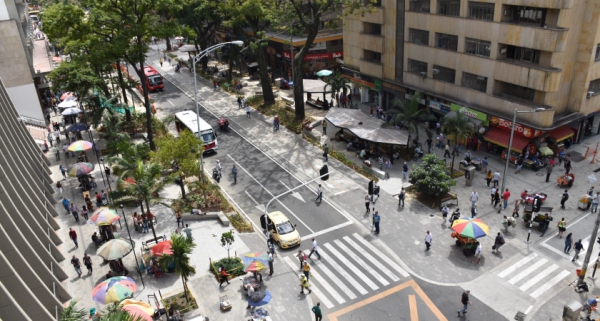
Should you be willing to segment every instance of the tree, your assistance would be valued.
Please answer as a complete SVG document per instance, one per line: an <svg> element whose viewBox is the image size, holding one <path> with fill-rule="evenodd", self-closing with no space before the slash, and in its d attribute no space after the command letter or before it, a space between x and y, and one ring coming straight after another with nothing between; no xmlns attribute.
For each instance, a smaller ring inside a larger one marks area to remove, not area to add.
<svg viewBox="0 0 600 321"><path fill-rule="evenodd" d="M198 150L198 146L203 146L202 138L197 138L190 130L185 130L180 133L178 138L171 136L164 136L156 140L156 151L151 153L151 158L165 168L171 168L175 162L180 169L187 176L193 175L194 176L199 174L198 161L197 153L190 152Z"/></svg>
<svg viewBox="0 0 600 321"><path fill-rule="evenodd" d="M389 125L402 127L403 126L407 127L409 134L407 142L407 153L411 140L411 136L414 134L417 142L419 139L419 123L433 119L433 116L429 114L427 110L419 108L420 98L420 93L416 92L408 101L404 100L394 99L392 103L393 107L386 112L393 117L385 124Z"/></svg>
<svg viewBox="0 0 600 321"><path fill-rule="evenodd" d="M147 160L149 155L148 146L145 144L131 144L129 141L123 140L115 143L115 154L121 156L113 156L108 158L107 161L115 175L125 178L133 176L136 169L137 171L138 162L141 161Z"/></svg>
<svg viewBox="0 0 600 321"><path fill-rule="evenodd" d="M134 316L123 310L115 303L107 306L106 311L101 312L99 321L142 321L146 319L141 316ZM61 313L60 321L85 321L91 319L85 309L81 309L77 307L77 300L71 300L69 304Z"/></svg>
<svg viewBox="0 0 600 321"><path fill-rule="evenodd" d="M228 255L228 259L230 259L230 250L232 247L235 240L233 230L232 228L229 232L226 232L222 233L220 240L220 245L226 249L227 249ZM217 236L213 234L213 237L217 238Z"/></svg>
<svg viewBox="0 0 600 321"><path fill-rule="evenodd" d="M440 159L434 154L428 154L423 157L421 163L413 165L413 169L410 178L410 182L412 183L415 190L423 194L435 197L448 193L456 183L456 182L448 172L444 165L444 161Z"/></svg>
<svg viewBox="0 0 600 321"><path fill-rule="evenodd" d="M186 285L190 277L196 274L195 267L190 264L190 257L192 250L196 245L193 241L188 241L182 234L171 234L171 247L174 254L161 256L158 261L163 270L167 270L169 266L174 266L174 270L177 275L181 277L183 283L184 291L187 302L189 302Z"/></svg>
<svg viewBox="0 0 600 321"><path fill-rule="evenodd" d="M76 306L77 304L77 300L71 300L66 308L62 311L60 320L63 321L76 321L85 320L85 319L88 315L85 309L80 309Z"/></svg>
<svg viewBox="0 0 600 321"><path fill-rule="evenodd" d="M123 116L119 114L108 108L104 108L102 112L102 116L101 125L104 131L98 131L97 133L100 138L105 140L107 145L107 149L112 150L116 149L117 145L122 141L129 142L130 138L128 133L121 132L123 125Z"/></svg>
<svg viewBox="0 0 600 321"><path fill-rule="evenodd" d="M325 87L325 91L327 91L327 87L331 88L331 94L332 102L331 106L333 106L333 101L335 101L335 95L341 92L344 94L352 89L348 78L342 76L342 74L338 71L337 71L327 78Z"/></svg>
<svg viewBox="0 0 600 321"><path fill-rule="evenodd" d="M467 117L460 113L455 113L456 117L447 116L443 118L441 123L444 133L453 135L455 148L461 138L468 137L472 135L475 129L475 125L471 119ZM451 170L454 171L454 163L456 154L457 153L453 152Z"/></svg>

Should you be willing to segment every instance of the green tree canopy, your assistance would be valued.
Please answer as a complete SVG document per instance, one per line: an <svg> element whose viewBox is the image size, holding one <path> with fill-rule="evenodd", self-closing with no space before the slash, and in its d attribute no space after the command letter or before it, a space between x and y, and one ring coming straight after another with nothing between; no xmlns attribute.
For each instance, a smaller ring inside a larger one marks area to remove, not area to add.
<svg viewBox="0 0 600 321"><path fill-rule="evenodd" d="M398 126L404 126L408 128L409 133L407 145L407 150L411 141L411 136L415 135L417 142L419 139L419 124L422 122L434 119L434 117L428 113L428 110L419 108L420 98L420 93L416 92L408 101L404 100L394 99L392 103L393 107L386 112L392 116L387 125Z"/></svg>
<svg viewBox="0 0 600 321"><path fill-rule="evenodd" d="M410 181L416 191L423 194L436 197L448 193L456 183L456 182L450 175L444 164L444 161L440 159L434 154L428 154L423 157L421 163L413 165L413 170L410 176Z"/></svg>
<svg viewBox="0 0 600 321"><path fill-rule="evenodd" d="M455 148L460 139L468 137L472 135L475 129L475 125L472 120L472 119L467 117L460 113L454 113L457 115L454 117L447 116L443 118L441 123L443 132L448 135L452 135L454 139ZM452 153L452 163L451 168L454 169L454 164L456 153Z"/></svg>
<svg viewBox="0 0 600 321"><path fill-rule="evenodd" d="M349 80L345 77L338 71L337 71L327 78L326 82L325 89L329 88L331 89L331 93L332 103L335 98L336 94L341 92L345 94L352 90Z"/></svg>
<svg viewBox="0 0 600 321"><path fill-rule="evenodd" d="M203 145L202 140L198 138L189 130L185 130L180 133L178 138L168 135L159 138L156 142L157 150L151 153L152 159L163 166L165 168L171 168L174 161L178 164L181 170L187 176L194 176L199 174L198 161L198 147Z"/></svg>
<svg viewBox="0 0 600 321"><path fill-rule="evenodd" d="M230 231L222 233L221 238L220 236L219 244L227 250L228 254L228 258L230 258L230 250L232 247L235 240L234 234L233 230L230 230ZM213 238L218 236L213 234Z"/></svg>
<svg viewBox="0 0 600 321"><path fill-rule="evenodd" d="M196 245L193 241L186 239L182 234L171 234L171 246L173 253L172 255L164 255L159 258L159 264L166 272L170 266L174 267L174 270L177 275L181 277L183 283L186 300L190 301L187 294L186 284L191 276L195 275L196 273L195 267L190 262L190 256L193 249Z"/></svg>

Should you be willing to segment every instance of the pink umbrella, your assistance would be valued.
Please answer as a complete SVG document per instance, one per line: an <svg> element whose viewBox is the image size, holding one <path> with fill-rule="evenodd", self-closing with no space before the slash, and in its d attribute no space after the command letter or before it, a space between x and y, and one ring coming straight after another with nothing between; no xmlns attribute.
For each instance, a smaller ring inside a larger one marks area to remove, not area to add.
<svg viewBox="0 0 600 321"><path fill-rule="evenodd" d="M73 96L73 93L71 92L66 92L68 93L63 93L65 94L61 95L60 100L63 101L68 97L71 96Z"/></svg>

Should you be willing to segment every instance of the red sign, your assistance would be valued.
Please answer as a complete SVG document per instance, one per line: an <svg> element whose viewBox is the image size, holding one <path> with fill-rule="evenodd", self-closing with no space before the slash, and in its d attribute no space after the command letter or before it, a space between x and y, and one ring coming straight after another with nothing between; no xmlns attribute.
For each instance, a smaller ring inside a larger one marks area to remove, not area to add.
<svg viewBox="0 0 600 321"><path fill-rule="evenodd" d="M543 131L533 129L522 125L517 123L515 126L515 133L521 136L528 138L534 138L544 133ZM506 130L510 131L512 126L512 122L498 117L490 116L490 125L496 127Z"/></svg>
<svg viewBox="0 0 600 321"><path fill-rule="evenodd" d="M307 54L304 58L304 60L316 60L325 59L342 58L343 56L343 52L331 52L327 53L317 53ZM281 55L285 58L291 59L291 53L287 51L283 51Z"/></svg>

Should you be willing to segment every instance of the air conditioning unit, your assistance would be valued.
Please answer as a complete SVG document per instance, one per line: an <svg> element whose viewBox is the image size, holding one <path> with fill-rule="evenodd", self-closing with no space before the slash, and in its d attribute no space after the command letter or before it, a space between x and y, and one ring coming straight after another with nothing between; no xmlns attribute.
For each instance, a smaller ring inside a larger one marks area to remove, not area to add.
<svg viewBox="0 0 600 321"><path fill-rule="evenodd" d="M423 78L427 77L427 73L425 72L420 72L421 77L425 77Z"/></svg>
<svg viewBox="0 0 600 321"><path fill-rule="evenodd" d="M433 71L433 75L438 75L440 71L437 69L433 69L432 73Z"/></svg>
<svg viewBox="0 0 600 321"><path fill-rule="evenodd" d="M588 91L587 94L587 98L590 98L596 93L592 91Z"/></svg>

